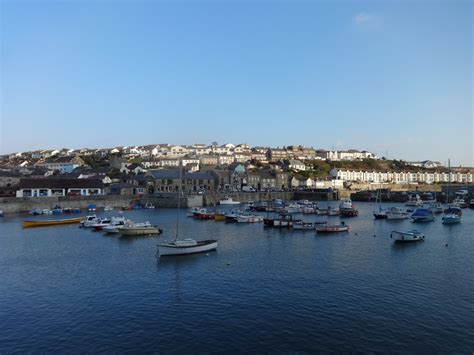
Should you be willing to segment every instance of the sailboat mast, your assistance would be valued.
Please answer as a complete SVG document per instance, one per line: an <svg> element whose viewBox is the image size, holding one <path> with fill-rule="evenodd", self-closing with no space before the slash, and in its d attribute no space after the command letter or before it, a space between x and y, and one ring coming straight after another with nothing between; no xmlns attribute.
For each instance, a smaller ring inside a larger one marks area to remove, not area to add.
<svg viewBox="0 0 474 355"><path fill-rule="evenodd" d="M451 177L450 160L449 158L448 160L448 181L447 198L447 204L449 204L449 197L450 189Z"/></svg>
<svg viewBox="0 0 474 355"><path fill-rule="evenodd" d="M179 174L178 193L178 202L177 213L176 222L175 237L174 241L176 242L177 238L178 240L179 228L179 224L180 204L181 200L182 182L182 171L181 162L180 160L179 169Z"/></svg>

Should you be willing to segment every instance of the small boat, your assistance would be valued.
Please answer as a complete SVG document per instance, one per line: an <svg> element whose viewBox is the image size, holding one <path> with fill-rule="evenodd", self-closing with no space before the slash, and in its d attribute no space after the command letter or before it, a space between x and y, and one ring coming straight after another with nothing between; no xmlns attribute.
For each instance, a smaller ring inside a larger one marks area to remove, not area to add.
<svg viewBox="0 0 474 355"><path fill-rule="evenodd" d="M432 212L430 210L423 208L417 208L411 216L413 222L429 222L434 220L434 216Z"/></svg>
<svg viewBox="0 0 474 355"><path fill-rule="evenodd" d="M192 208L191 208L187 211L186 216L189 217L194 217L194 214L198 212L199 212L200 208L198 207L194 207Z"/></svg>
<svg viewBox="0 0 474 355"><path fill-rule="evenodd" d="M87 228L91 226L90 225L97 222L97 216L95 214L93 215L86 216L84 219L83 218L80 222L82 226Z"/></svg>
<svg viewBox="0 0 474 355"><path fill-rule="evenodd" d="M205 220L215 219L214 215L216 214L213 212L208 212L206 208L201 208L198 210L199 211L194 213L194 218L198 219Z"/></svg>
<svg viewBox="0 0 474 355"><path fill-rule="evenodd" d="M387 211L383 209L380 208L379 211L374 211L373 214L375 219L387 219Z"/></svg>
<svg viewBox="0 0 474 355"><path fill-rule="evenodd" d="M352 209L351 210L347 209L341 209L340 212L340 216L343 217L354 217L358 216L358 210Z"/></svg>
<svg viewBox="0 0 474 355"><path fill-rule="evenodd" d="M220 212L216 212L214 215L215 222L216 221L224 221L226 220L226 216L225 214Z"/></svg>
<svg viewBox="0 0 474 355"><path fill-rule="evenodd" d="M424 241L425 236L424 235L424 234L417 230L411 230L406 232L400 231L392 231L390 237L393 238L395 243L410 242Z"/></svg>
<svg viewBox="0 0 474 355"><path fill-rule="evenodd" d="M435 214L442 213L443 211L443 209L441 203L435 202L434 202L429 205L428 210Z"/></svg>
<svg viewBox="0 0 474 355"><path fill-rule="evenodd" d="M239 215L239 213L235 211L231 211L233 212L228 213L225 215L225 219L226 223L236 223Z"/></svg>
<svg viewBox="0 0 474 355"><path fill-rule="evenodd" d="M91 226L88 227L95 229L93 230L99 231L103 229L103 227L105 227L111 224L112 220L111 218L98 218L96 222L89 225Z"/></svg>
<svg viewBox="0 0 474 355"><path fill-rule="evenodd" d="M469 203L469 207L470 209L474 209L474 199L471 199Z"/></svg>
<svg viewBox="0 0 474 355"><path fill-rule="evenodd" d="M403 211L401 208L397 207L392 207L385 211L387 212L385 212L387 220L400 220L409 218L409 216L408 212Z"/></svg>
<svg viewBox="0 0 474 355"><path fill-rule="evenodd" d="M264 218L264 226L278 228L288 228L292 227L293 224L302 221L300 220L295 220L292 215L286 213L282 213L279 217L274 219L268 218Z"/></svg>
<svg viewBox="0 0 474 355"><path fill-rule="evenodd" d="M304 206L302 212L304 214L314 214L316 211L316 209L312 206Z"/></svg>
<svg viewBox="0 0 474 355"><path fill-rule="evenodd" d="M23 221L23 228L40 227L47 226L62 225L80 223L82 219L78 218L68 218L70 219L49 220L43 220L33 221L29 220Z"/></svg>
<svg viewBox="0 0 474 355"><path fill-rule="evenodd" d="M265 212L267 211L269 207L267 202L260 202L255 204L251 210L253 210L259 212Z"/></svg>
<svg viewBox="0 0 474 355"><path fill-rule="evenodd" d="M418 194L413 194L411 195L410 195L408 200L405 204L406 206L417 207L423 206L423 201Z"/></svg>
<svg viewBox="0 0 474 355"><path fill-rule="evenodd" d="M94 204L89 204L87 208L89 212L95 212L97 208L98 207Z"/></svg>
<svg viewBox="0 0 474 355"><path fill-rule="evenodd" d="M349 226L343 222L341 224L337 225L319 225L315 227L317 233L333 233L349 231Z"/></svg>
<svg viewBox="0 0 474 355"><path fill-rule="evenodd" d="M288 205L285 209L286 213L291 214L296 214L301 213L302 209L300 205L296 203L295 203Z"/></svg>
<svg viewBox="0 0 474 355"><path fill-rule="evenodd" d="M467 208L468 206L468 205L464 199L465 198L457 197L453 200L453 204L457 204L460 208Z"/></svg>
<svg viewBox="0 0 474 355"><path fill-rule="evenodd" d="M315 228L315 224L312 222L306 222L301 221L293 223L292 228L295 230L314 230Z"/></svg>
<svg viewBox="0 0 474 355"><path fill-rule="evenodd" d="M62 209L62 213L67 214L68 214L72 213L72 209L67 207Z"/></svg>
<svg viewBox="0 0 474 355"><path fill-rule="evenodd" d="M115 234L119 233L119 229L124 226L128 224L129 225L133 224L133 222L122 217L114 217L110 223L109 225L103 227L102 230L107 233L110 234Z"/></svg>
<svg viewBox="0 0 474 355"><path fill-rule="evenodd" d="M449 214L445 214L442 218L442 224L456 224L461 222L461 217L459 214L453 213L447 213Z"/></svg>
<svg viewBox="0 0 474 355"><path fill-rule="evenodd" d="M161 244L158 244L158 250L159 256L171 256L186 255L206 252L211 251L217 249L218 244L217 240L211 240L197 241L193 239L184 239L182 240L176 240L173 242Z"/></svg>
<svg viewBox="0 0 474 355"><path fill-rule="evenodd" d="M104 207L104 211L112 211L113 209L113 207L108 205Z"/></svg>
<svg viewBox="0 0 474 355"><path fill-rule="evenodd" d="M63 213L63 211L60 207L56 207L52 210L52 214L57 215L59 215Z"/></svg>
<svg viewBox="0 0 474 355"><path fill-rule="evenodd" d="M327 215L330 216L339 216L340 214L340 210L336 208L328 207L327 211Z"/></svg>
<svg viewBox="0 0 474 355"><path fill-rule="evenodd" d="M163 231L157 227L147 222L144 223L130 223L118 229L120 236L137 236L150 235L159 234Z"/></svg>
<svg viewBox="0 0 474 355"><path fill-rule="evenodd" d="M463 212L459 206L455 204L450 204L444 211L445 214L456 214L460 216L462 216Z"/></svg>
<svg viewBox="0 0 474 355"><path fill-rule="evenodd" d="M263 221L263 217L259 215L250 214L244 213L245 214L240 214L237 218L237 222L240 223L258 223Z"/></svg>
<svg viewBox="0 0 474 355"><path fill-rule="evenodd" d="M51 215L53 214L52 210L48 209L43 209L41 212L41 214L46 215Z"/></svg>
<svg viewBox="0 0 474 355"><path fill-rule="evenodd" d="M219 200L219 204L222 205L236 205L241 203L239 201L235 201L229 196L225 196L223 199Z"/></svg>
<svg viewBox="0 0 474 355"><path fill-rule="evenodd" d="M145 205L145 209L155 209L155 208L154 204L153 204L149 202L148 201Z"/></svg>
<svg viewBox="0 0 474 355"><path fill-rule="evenodd" d="M42 210L38 208L33 208L33 209L29 211L29 215L40 215L42 214Z"/></svg>
<svg viewBox="0 0 474 355"><path fill-rule="evenodd" d="M79 208L72 208L72 213L81 213L81 209Z"/></svg>
<svg viewBox="0 0 474 355"><path fill-rule="evenodd" d="M358 216L358 210L355 209L355 207L350 199L342 199L339 206L340 215L343 217L353 217Z"/></svg>
<svg viewBox="0 0 474 355"><path fill-rule="evenodd" d="M329 215L330 211L328 207L328 209L318 209L320 208L316 209L315 213L318 215Z"/></svg>

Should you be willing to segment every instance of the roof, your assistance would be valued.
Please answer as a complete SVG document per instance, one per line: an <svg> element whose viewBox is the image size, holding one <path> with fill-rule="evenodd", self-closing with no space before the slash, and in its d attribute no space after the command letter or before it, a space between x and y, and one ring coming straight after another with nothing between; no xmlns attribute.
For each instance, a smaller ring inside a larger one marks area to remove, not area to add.
<svg viewBox="0 0 474 355"><path fill-rule="evenodd" d="M104 185L101 179L75 179L53 178L20 178L20 189L33 188L103 188Z"/></svg>
<svg viewBox="0 0 474 355"><path fill-rule="evenodd" d="M179 169L160 169L156 170L149 170L149 171L155 179L178 179L180 178L180 174ZM186 173L186 172L182 174L182 178L185 179L213 179L212 175L208 173L197 172L195 173Z"/></svg>
<svg viewBox="0 0 474 355"><path fill-rule="evenodd" d="M19 177L22 175L15 172L3 170L0 170L0 176L5 177Z"/></svg>

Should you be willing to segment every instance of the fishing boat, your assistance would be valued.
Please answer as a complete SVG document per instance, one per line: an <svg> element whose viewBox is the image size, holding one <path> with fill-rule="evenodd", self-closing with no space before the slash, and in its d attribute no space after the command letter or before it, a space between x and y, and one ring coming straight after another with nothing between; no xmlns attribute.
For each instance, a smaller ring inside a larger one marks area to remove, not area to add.
<svg viewBox="0 0 474 355"><path fill-rule="evenodd" d="M316 232L319 233L331 233L344 232L349 231L349 227L345 222L341 222L341 224L337 225L319 225L315 227Z"/></svg>
<svg viewBox="0 0 474 355"><path fill-rule="evenodd" d="M80 223L82 219L78 218L68 218L70 219L49 220L41 220L35 221L29 220L23 221L23 228L41 227L46 226L63 225Z"/></svg>
<svg viewBox="0 0 474 355"><path fill-rule="evenodd" d="M331 208L333 207L328 206L327 211L327 215L330 216L339 216L340 214L340 210L336 208Z"/></svg>
<svg viewBox="0 0 474 355"><path fill-rule="evenodd" d="M316 211L315 207L311 206L303 206L303 208L302 213L305 214L314 214Z"/></svg>
<svg viewBox="0 0 474 355"><path fill-rule="evenodd" d="M112 211L113 209L113 207L109 205L108 205L104 207L104 211Z"/></svg>
<svg viewBox="0 0 474 355"><path fill-rule="evenodd" d="M91 212L95 212L97 208L98 207L94 204L89 204L87 207L88 211Z"/></svg>
<svg viewBox="0 0 474 355"><path fill-rule="evenodd" d="M226 219L226 215L224 213L220 212L216 212L214 215L215 222L216 221L225 221Z"/></svg>
<svg viewBox="0 0 474 355"><path fill-rule="evenodd" d="M119 233L119 229L123 227L127 224L133 223L133 222L124 218L116 218L118 219L113 219L109 225L103 227L102 229L105 233L110 234L117 234Z"/></svg>
<svg viewBox="0 0 474 355"><path fill-rule="evenodd" d="M193 207L189 209L188 210L186 214L187 217L194 217L194 214L198 212L199 212L200 208L201 207Z"/></svg>
<svg viewBox="0 0 474 355"><path fill-rule="evenodd" d="M194 214L194 218L204 220L208 220L215 219L214 215L216 214L213 212L208 212L206 208L201 208L196 212Z"/></svg>
<svg viewBox="0 0 474 355"><path fill-rule="evenodd" d="M390 237L395 240L393 242L398 243L424 241L425 237L424 234L417 230L411 230L409 231L392 231Z"/></svg>
<svg viewBox="0 0 474 355"><path fill-rule="evenodd" d="M389 220L400 220L409 218L409 213L398 207L392 207L385 211L386 217Z"/></svg>
<svg viewBox="0 0 474 355"><path fill-rule="evenodd" d="M41 212L41 214L46 215L51 215L53 214L52 210L48 209L43 209Z"/></svg>
<svg viewBox="0 0 474 355"><path fill-rule="evenodd" d="M240 223L258 223L263 221L263 217L259 215L244 213L242 214L240 214L237 218L237 222Z"/></svg>
<svg viewBox="0 0 474 355"><path fill-rule="evenodd" d="M125 225L125 226L118 228L118 230L120 234L120 236L135 236L152 235L159 234L163 231L157 227L148 222L149 221L142 223L130 223Z"/></svg>
<svg viewBox="0 0 474 355"><path fill-rule="evenodd" d="M222 205L236 205L241 203L239 201L235 201L229 196L225 196L223 199L219 200L219 204Z"/></svg>
<svg viewBox="0 0 474 355"><path fill-rule="evenodd" d="M445 214L442 218L442 224L456 224L461 222L461 217L459 214L453 213L447 213L449 214Z"/></svg>
<svg viewBox="0 0 474 355"><path fill-rule="evenodd" d="M302 221L300 220L293 219L293 215L285 213L281 213L278 218L273 219L271 218L264 218L264 226L278 228L288 228L292 227L293 224Z"/></svg>
<svg viewBox="0 0 474 355"><path fill-rule="evenodd" d="M432 213L437 214L444 212L441 204L442 203L434 202L430 204L428 208Z"/></svg>
<svg viewBox="0 0 474 355"><path fill-rule="evenodd" d="M408 200L405 204L406 206L417 207L423 206L423 201L418 194L413 194L411 195L410 195Z"/></svg>
<svg viewBox="0 0 474 355"><path fill-rule="evenodd" d="M342 199L339 206L340 216L345 217L353 217L358 216L358 212L350 199Z"/></svg>
<svg viewBox="0 0 474 355"><path fill-rule="evenodd" d="M190 238L179 240L179 218L180 202L181 198L178 198L178 204L176 222L176 228L175 237L173 241L168 243L158 244L158 256L173 256L186 255L198 253L206 252L217 249L218 244L217 240L212 239L200 241ZM180 181L182 178L182 169L180 166ZM180 184L179 192L179 196L181 196L182 188Z"/></svg>
<svg viewBox="0 0 474 355"><path fill-rule="evenodd" d="M432 212L427 209L423 208L417 208L411 216L413 222L430 222L434 220L434 216Z"/></svg>
<svg viewBox="0 0 474 355"><path fill-rule="evenodd" d="M314 230L315 228L315 224L312 222L306 222L301 221L293 223L292 228L295 230Z"/></svg>
<svg viewBox="0 0 474 355"><path fill-rule="evenodd" d="M228 213L225 215L225 219L226 223L236 223L237 221L237 219L240 213L239 213L235 211L230 211L232 212Z"/></svg>

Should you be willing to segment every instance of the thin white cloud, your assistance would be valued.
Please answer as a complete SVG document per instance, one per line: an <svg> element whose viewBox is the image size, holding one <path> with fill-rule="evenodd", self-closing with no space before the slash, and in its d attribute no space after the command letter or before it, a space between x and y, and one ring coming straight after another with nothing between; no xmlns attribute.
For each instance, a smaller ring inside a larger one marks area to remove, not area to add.
<svg viewBox="0 0 474 355"><path fill-rule="evenodd" d="M354 20L355 24L361 26L366 24L373 23L375 20L375 18L373 14L362 12L360 12L354 16Z"/></svg>

